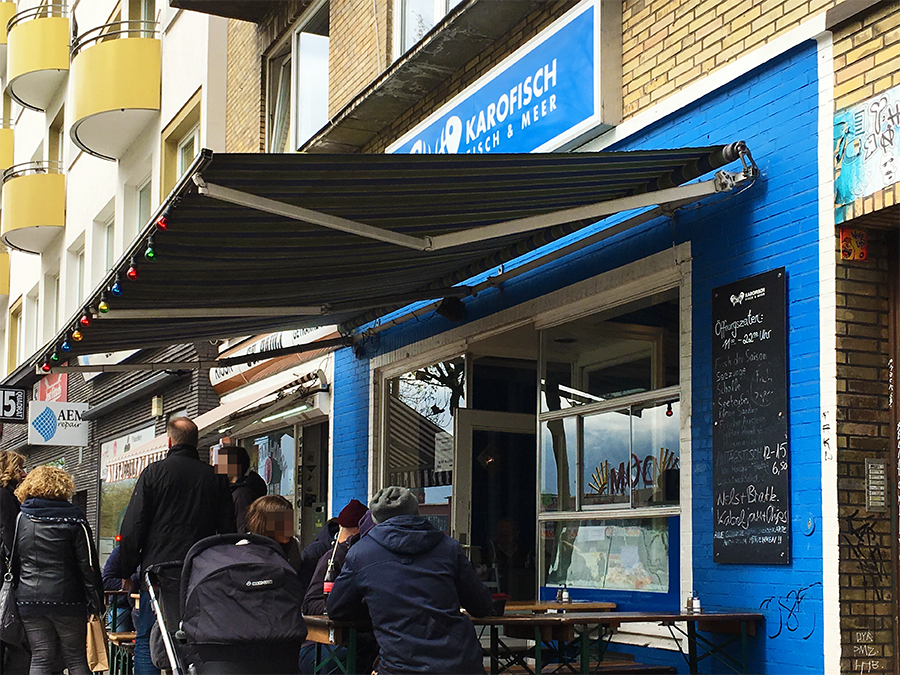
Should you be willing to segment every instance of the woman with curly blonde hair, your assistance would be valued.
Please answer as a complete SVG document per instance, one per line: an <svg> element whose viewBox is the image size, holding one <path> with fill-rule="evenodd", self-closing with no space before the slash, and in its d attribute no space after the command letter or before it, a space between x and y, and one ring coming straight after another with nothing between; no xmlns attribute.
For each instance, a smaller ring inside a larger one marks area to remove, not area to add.
<svg viewBox="0 0 900 675"><path fill-rule="evenodd" d="M18 573L17 603L32 653L29 675L50 675L57 651L61 653L70 675L90 675L86 657L86 636L88 615L103 615L103 589L97 553L90 528L81 509L69 501L75 491L74 482L69 474L59 468L43 465L32 470L14 492L22 504L17 528L14 564Z"/></svg>

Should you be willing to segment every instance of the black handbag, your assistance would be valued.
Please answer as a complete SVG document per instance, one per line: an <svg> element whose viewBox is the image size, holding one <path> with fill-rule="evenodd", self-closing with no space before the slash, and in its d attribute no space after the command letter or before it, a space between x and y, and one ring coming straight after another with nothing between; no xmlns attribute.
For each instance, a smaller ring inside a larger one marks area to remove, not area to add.
<svg viewBox="0 0 900 675"><path fill-rule="evenodd" d="M0 588L0 641L11 645L24 646L27 642L25 632L19 613L16 600L16 585L13 570L13 560L19 521L21 514L19 514L16 523L15 534L13 542L13 549L6 561L6 568L3 578L3 582Z"/></svg>

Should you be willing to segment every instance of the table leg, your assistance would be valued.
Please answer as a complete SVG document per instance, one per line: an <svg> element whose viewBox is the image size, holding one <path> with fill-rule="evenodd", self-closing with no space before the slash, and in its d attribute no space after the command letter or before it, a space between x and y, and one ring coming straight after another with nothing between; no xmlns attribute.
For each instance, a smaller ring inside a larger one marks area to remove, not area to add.
<svg viewBox="0 0 900 675"><path fill-rule="evenodd" d="M540 627L535 627L535 673L537 674L542 673L543 669L542 656L542 639Z"/></svg>
<svg viewBox="0 0 900 675"><path fill-rule="evenodd" d="M692 675L696 675L698 671L697 642L697 630L696 623L692 621L688 621L687 624L688 640L689 662L689 671Z"/></svg>
<svg viewBox="0 0 900 675"><path fill-rule="evenodd" d="M742 666L744 675L749 674L748 642L747 627L747 621L741 621L742 658Z"/></svg>
<svg viewBox="0 0 900 675"><path fill-rule="evenodd" d="M590 643L590 626L584 626L580 638L580 671L582 675L588 675L589 671L590 659L589 649Z"/></svg>
<svg viewBox="0 0 900 675"><path fill-rule="evenodd" d="M491 672L492 675L498 675L499 671L499 627L492 624L490 627L490 650Z"/></svg>
<svg viewBox="0 0 900 675"><path fill-rule="evenodd" d="M357 672L356 664L357 660L357 629L351 626L349 634L347 657L347 668L346 673L353 674Z"/></svg>

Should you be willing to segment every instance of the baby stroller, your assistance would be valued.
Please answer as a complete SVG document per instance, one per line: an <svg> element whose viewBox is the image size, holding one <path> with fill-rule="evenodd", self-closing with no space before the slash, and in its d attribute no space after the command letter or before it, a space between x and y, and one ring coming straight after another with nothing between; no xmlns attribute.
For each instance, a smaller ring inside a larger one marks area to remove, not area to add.
<svg viewBox="0 0 900 675"><path fill-rule="evenodd" d="M171 596L166 589L166 566L171 570L172 563L150 566L147 571L146 581L160 628L161 636L173 675L198 674L235 675L296 673L300 648L307 632L300 610L304 591L297 575L273 540L253 534L226 534L206 538L193 546L188 553L181 568L178 613L173 609Z"/></svg>

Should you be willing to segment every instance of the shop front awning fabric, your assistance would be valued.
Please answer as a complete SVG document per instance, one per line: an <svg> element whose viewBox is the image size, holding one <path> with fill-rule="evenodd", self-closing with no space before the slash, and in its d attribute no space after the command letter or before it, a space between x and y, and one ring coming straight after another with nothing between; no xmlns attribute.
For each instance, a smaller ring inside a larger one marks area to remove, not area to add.
<svg viewBox="0 0 900 675"><path fill-rule="evenodd" d="M651 205L681 205L736 186L756 175L747 147L737 142L710 147L624 152L501 155L221 154L203 150L130 247L62 330L30 362L31 371L81 354L109 352L339 323L347 329L414 301L467 296L466 280L610 215ZM733 171L719 170L732 163Z"/></svg>

